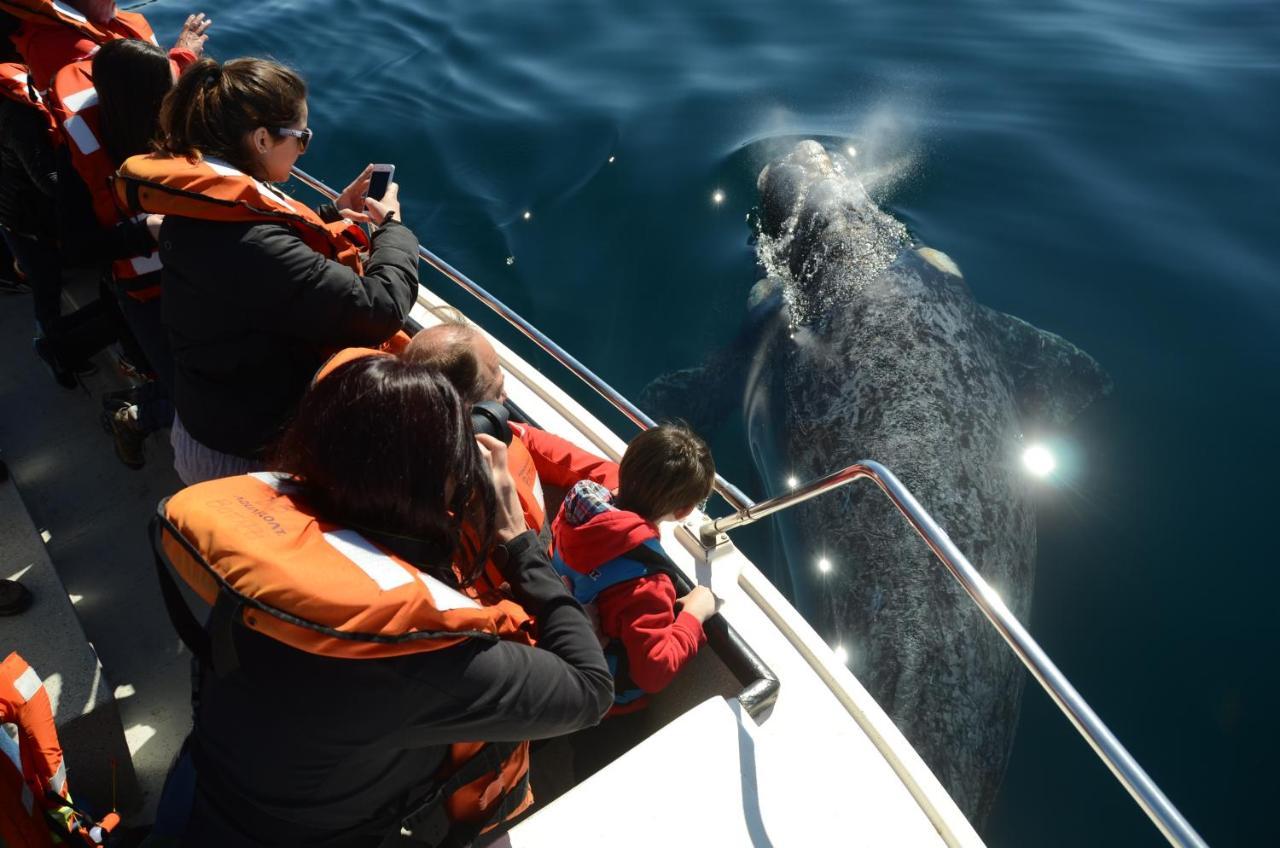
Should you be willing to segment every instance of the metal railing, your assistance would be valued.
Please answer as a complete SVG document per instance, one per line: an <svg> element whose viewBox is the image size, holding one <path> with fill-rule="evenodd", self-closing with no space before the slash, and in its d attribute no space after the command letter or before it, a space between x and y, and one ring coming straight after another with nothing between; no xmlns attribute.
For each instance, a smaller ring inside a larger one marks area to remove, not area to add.
<svg viewBox="0 0 1280 848"><path fill-rule="evenodd" d="M715 489L737 511L732 515L706 522L698 529L701 543L711 549L724 541L723 534L862 478L872 480L897 508L980 609L1025 666L1170 843L1181 848L1208 848L1203 840L1091 708L985 580L905 486L889 470L877 462L865 460L758 504L718 474ZM593 372L512 309L435 254L420 246L419 255L424 261L493 310L609 402L638 427L654 427L653 420ZM331 200L339 195L331 187L295 167L293 177Z"/></svg>
<svg viewBox="0 0 1280 848"><path fill-rule="evenodd" d="M888 498L968 594L1038 682L1171 844L1188 848L1203 848L1207 845L1076 690L994 590L897 477L880 463L866 459L776 497L744 508L729 516L705 522L698 530L703 545L714 546L724 541L723 534L862 478L871 480Z"/></svg>
<svg viewBox="0 0 1280 848"><path fill-rule="evenodd" d="M624 396L503 302L438 256L420 245L418 251L421 259L440 273L454 282L517 329L545 352L580 379L640 428L647 429L656 425L653 420ZM736 510L751 506L755 502L737 487L717 474L714 490ZM293 177L331 200L339 197L339 192L295 166L292 170Z"/></svg>

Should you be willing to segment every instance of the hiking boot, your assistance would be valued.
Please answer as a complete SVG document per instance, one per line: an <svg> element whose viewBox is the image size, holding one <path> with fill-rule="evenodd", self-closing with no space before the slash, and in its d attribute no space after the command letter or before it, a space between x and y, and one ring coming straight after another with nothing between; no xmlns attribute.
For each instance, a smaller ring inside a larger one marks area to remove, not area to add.
<svg viewBox="0 0 1280 848"><path fill-rule="evenodd" d="M75 370L64 363L57 355L47 337L39 336L33 340L33 346L36 353L45 364L57 383L64 388L73 389L77 387L78 383Z"/></svg>
<svg viewBox="0 0 1280 848"><path fill-rule="evenodd" d="M102 412L100 416L100 423L103 431L109 435L114 435L114 417L122 410L132 405L132 401L126 398L104 396L102 400Z"/></svg>
<svg viewBox="0 0 1280 848"><path fill-rule="evenodd" d="M147 435L139 426L137 419L137 406L131 404L120 408L113 413L104 412L104 416L110 415L109 421L115 452L119 460L127 467L134 470L142 469L145 465L144 444Z"/></svg>

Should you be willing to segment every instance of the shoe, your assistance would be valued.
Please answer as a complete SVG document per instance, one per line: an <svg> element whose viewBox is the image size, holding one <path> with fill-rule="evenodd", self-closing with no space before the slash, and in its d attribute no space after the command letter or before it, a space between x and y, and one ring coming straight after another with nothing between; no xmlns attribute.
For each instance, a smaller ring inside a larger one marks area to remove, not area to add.
<svg viewBox="0 0 1280 848"><path fill-rule="evenodd" d="M120 410L132 405L133 401L124 397L116 397L104 396L102 400L102 411L100 415L100 423L105 433L109 435L114 435L114 417Z"/></svg>
<svg viewBox="0 0 1280 848"><path fill-rule="evenodd" d="M120 461L127 467L137 471L145 466L144 444L147 434L140 429L137 420L137 407L131 404L122 407L109 415L110 430L113 437L115 453Z"/></svg>
<svg viewBox="0 0 1280 848"><path fill-rule="evenodd" d="M11 580L0 580L0 616L10 616L20 614L31 606L33 599L32 593L18 582Z"/></svg>
<svg viewBox="0 0 1280 848"><path fill-rule="evenodd" d="M56 354L47 337L40 336L33 339L33 346L37 355L43 360L56 382L64 388L73 389L77 387L78 383L75 371L64 364Z"/></svg>

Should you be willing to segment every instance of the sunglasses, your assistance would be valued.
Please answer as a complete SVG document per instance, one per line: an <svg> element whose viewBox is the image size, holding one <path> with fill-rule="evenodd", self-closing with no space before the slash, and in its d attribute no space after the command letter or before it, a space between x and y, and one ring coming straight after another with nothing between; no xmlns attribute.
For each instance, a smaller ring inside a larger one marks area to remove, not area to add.
<svg viewBox="0 0 1280 848"><path fill-rule="evenodd" d="M299 130L290 128L276 127L273 132L278 136L291 136L298 139L298 145L300 153L304 152L311 141L313 136L313 131L309 128Z"/></svg>

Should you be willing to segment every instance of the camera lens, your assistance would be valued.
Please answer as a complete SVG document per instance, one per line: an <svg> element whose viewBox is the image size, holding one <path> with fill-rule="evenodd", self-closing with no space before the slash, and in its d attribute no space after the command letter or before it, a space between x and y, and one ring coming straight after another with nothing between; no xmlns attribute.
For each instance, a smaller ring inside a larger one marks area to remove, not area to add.
<svg viewBox="0 0 1280 848"><path fill-rule="evenodd" d="M471 420L473 431L477 434L486 434L498 439L508 446L511 442L512 432L508 424L509 416L508 410L503 404L492 401L484 401L474 406L471 413Z"/></svg>

